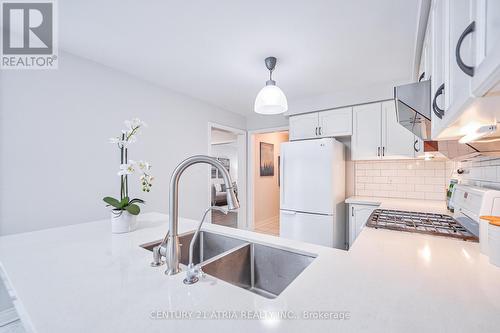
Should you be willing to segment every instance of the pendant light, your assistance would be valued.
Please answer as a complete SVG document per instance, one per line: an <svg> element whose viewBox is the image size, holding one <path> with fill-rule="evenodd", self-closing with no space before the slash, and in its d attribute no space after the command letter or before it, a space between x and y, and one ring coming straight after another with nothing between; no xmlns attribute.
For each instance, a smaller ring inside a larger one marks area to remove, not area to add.
<svg viewBox="0 0 500 333"><path fill-rule="evenodd" d="M277 60L275 57L269 57L265 59L265 64L267 68L270 72L269 76L269 80L266 82L266 86L261 89L258 94L255 100L254 109L256 113L267 115L284 113L288 110L288 106L286 97L281 89L276 85L276 81L272 80L272 73L275 68Z"/></svg>

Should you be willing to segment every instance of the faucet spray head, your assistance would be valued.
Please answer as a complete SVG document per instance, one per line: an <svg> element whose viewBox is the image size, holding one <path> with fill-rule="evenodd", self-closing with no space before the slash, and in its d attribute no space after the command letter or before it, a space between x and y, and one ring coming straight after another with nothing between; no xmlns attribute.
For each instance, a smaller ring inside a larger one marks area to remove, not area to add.
<svg viewBox="0 0 500 333"><path fill-rule="evenodd" d="M226 194L228 207L229 210L237 210L240 206L239 202L235 193L233 187L229 187L227 190Z"/></svg>

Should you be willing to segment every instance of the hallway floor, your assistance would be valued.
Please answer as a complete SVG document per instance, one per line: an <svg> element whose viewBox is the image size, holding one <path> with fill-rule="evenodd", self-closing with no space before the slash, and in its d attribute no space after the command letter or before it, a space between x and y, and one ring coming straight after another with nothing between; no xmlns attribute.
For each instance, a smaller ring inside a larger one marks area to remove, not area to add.
<svg viewBox="0 0 500 333"><path fill-rule="evenodd" d="M273 219L271 219L263 221L257 221L255 222L254 231L256 232L273 235L275 236L279 236L279 218L278 216Z"/></svg>

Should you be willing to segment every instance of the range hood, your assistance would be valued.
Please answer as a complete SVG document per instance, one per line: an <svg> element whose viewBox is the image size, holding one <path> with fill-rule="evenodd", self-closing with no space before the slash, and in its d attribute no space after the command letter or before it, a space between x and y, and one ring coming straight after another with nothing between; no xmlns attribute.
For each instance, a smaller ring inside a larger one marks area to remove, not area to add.
<svg viewBox="0 0 500 333"><path fill-rule="evenodd" d="M426 80L418 82L394 87L394 93L396 108L398 122L423 140L431 140L431 113L430 80Z"/></svg>

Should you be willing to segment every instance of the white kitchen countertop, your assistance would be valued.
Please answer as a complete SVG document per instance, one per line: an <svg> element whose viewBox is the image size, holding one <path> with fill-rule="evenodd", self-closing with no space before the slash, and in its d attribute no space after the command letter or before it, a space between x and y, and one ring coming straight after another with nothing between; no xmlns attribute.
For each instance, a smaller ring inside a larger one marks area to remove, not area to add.
<svg viewBox="0 0 500 333"><path fill-rule="evenodd" d="M182 283L183 273L170 277L163 275L164 267L150 268L151 253L138 246L143 243L162 238L166 230L166 215L151 213L141 215L140 229L130 234L112 235L108 220L15 235L0 237L0 259L2 276L17 299L15 303L24 322L38 333L159 332L310 332L339 331L402 332L494 332L500 327L500 268L490 265L486 257L479 254L478 244L433 236L365 228L349 252L209 224L203 228L282 247L293 248L318 255L312 264L276 299L267 299L209 276L191 287ZM202 311L233 311L246 310L291 311L299 316L305 311L348 311L350 318L346 320L151 320L151 312L171 310ZM182 219L179 231L184 232L194 227L194 221Z"/></svg>
<svg viewBox="0 0 500 333"><path fill-rule="evenodd" d="M345 203L352 204L358 204L377 205L380 209L399 210L417 212L423 212L440 214L453 215L446 209L446 201L430 200L405 199L399 198L370 197L365 196L351 196L345 200Z"/></svg>

